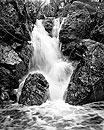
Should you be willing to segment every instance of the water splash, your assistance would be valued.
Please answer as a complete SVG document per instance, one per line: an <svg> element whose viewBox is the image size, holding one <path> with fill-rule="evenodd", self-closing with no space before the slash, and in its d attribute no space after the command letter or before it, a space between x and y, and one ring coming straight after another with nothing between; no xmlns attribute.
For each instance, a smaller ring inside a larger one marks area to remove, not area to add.
<svg viewBox="0 0 104 130"><path fill-rule="evenodd" d="M11 130L15 129L32 130L104 130L104 101L96 103L89 104L82 106L73 106L68 104L61 100L56 100L58 101L48 101L45 103L39 106L23 106L16 104L15 104L11 106L7 109L0 109L0 120L1 118L0 130L7 130L5 129Z"/></svg>
<svg viewBox="0 0 104 130"><path fill-rule="evenodd" d="M37 71L37 70L43 73L47 80L48 80L50 87L49 86L50 96L51 100L63 99L63 95L67 87L70 80L70 77L73 71L73 67L72 67L71 63L66 62L62 59L62 55L61 52L59 48L59 42L55 38L51 38L45 30L43 24L42 25L42 20L37 20L31 35L31 42L33 45L34 49L34 53L32 59L32 61L30 65L30 68L32 68L32 71Z"/></svg>
<svg viewBox="0 0 104 130"><path fill-rule="evenodd" d="M59 18L61 17L54 19L54 26L52 30L52 36L57 38L59 41L59 33L63 24L65 20L65 18Z"/></svg>

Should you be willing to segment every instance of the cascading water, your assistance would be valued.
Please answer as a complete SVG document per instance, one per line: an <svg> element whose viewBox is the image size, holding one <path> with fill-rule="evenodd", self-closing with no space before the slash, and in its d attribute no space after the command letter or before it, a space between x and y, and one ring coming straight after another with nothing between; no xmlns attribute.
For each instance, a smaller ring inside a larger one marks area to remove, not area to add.
<svg viewBox="0 0 104 130"><path fill-rule="evenodd" d="M59 33L64 22L65 18L58 18L54 19L54 25L52 31L52 36L57 38L59 41ZM61 23L61 21L62 21L62 22Z"/></svg>
<svg viewBox="0 0 104 130"><path fill-rule="evenodd" d="M37 70L41 72L45 75L47 80L48 80L50 87L49 86L50 96L51 100L63 99L63 96L66 89L70 80L71 75L73 71L73 67L72 67L71 63L69 63L65 62L62 58L62 56L61 52L59 48L59 43L57 39L53 37L52 39L45 30L43 25L42 24L42 20L37 20L36 23L36 25L34 25L34 28L32 32L31 38L31 42L33 45L34 49L34 53L32 59L32 63L31 61L30 67L30 69L32 65L33 66L32 71L37 71ZM57 26L56 31L58 31L59 25L58 21L57 23L58 27ZM56 24L55 25L56 27ZM58 36L58 33L57 34Z"/></svg>

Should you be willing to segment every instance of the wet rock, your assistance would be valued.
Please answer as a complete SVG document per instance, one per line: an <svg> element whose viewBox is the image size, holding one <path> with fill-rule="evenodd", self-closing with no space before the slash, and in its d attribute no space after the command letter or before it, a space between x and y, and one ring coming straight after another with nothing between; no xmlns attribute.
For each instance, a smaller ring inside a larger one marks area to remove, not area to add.
<svg viewBox="0 0 104 130"><path fill-rule="evenodd" d="M91 24L92 28L91 26L92 29L90 33L90 38L93 40L100 42L104 44L104 11L99 10L99 11L94 14L93 15Z"/></svg>
<svg viewBox="0 0 104 130"><path fill-rule="evenodd" d="M77 9L82 9L86 8L90 14L94 12L96 12L96 7L92 5L94 5L93 2L83 1L85 0L78 0L80 1L75 1L72 3L72 7L76 8ZM97 4L96 3L96 5L97 5Z"/></svg>
<svg viewBox="0 0 104 130"><path fill-rule="evenodd" d="M84 47L79 45L79 44L82 39L89 38L95 41L102 43L104 43L104 11L99 9L97 9L97 5L91 6L93 5L92 3L94 2L84 2L83 0L81 1L75 1L70 5L66 5L68 6L67 15L67 16L62 26L59 36L60 41L62 44L61 49L63 53L63 55L68 57L69 60L76 59L76 60L82 57L81 55L84 50L86 50L86 48L82 48ZM77 57L77 58L73 58L73 57ZM74 56L73 54L74 52ZM77 52L77 56L76 55Z"/></svg>
<svg viewBox="0 0 104 130"><path fill-rule="evenodd" d="M100 25L102 26L95 26L95 27L91 32L91 38L95 40L104 44L104 25Z"/></svg>
<svg viewBox="0 0 104 130"><path fill-rule="evenodd" d="M90 25L89 27L91 21L89 13L87 10L88 9L82 9L80 10L78 9L73 8L69 10L68 15L65 20L63 24L59 34L59 39L61 43L62 41L62 46L65 46L71 42L76 41L74 42L79 42L79 40L87 38L89 38L90 29Z"/></svg>
<svg viewBox="0 0 104 130"><path fill-rule="evenodd" d="M26 75L28 71L29 61L32 56L32 49L31 45L28 45L24 47L19 51L13 49L9 46L5 45L4 47L4 45L0 45L0 65L6 68L10 71L11 71L12 75L15 77L16 77L17 80L21 79L24 75Z"/></svg>
<svg viewBox="0 0 104 130"><path fill-rule="evenodd" d="M3 67L0 67L0 85L1 87L0 88L5 87L3 88L9 89L13 89L11 88L16 89L17 89L19 85L18 80L17 81L15 75L14 77L11 71Z"/></svg>
<svg viewBox="0 0 104 130"><path fill-rule="evenodd" d="M27 2L23 2L22 0L3 0L5 1L0 1L0 44L0 86L1 94L0 98L2 101L1 103L5 101L5 99L16 101L16 93L14 93L14 89L17 89L19 86L19 80L25 75L28 73L29 61L31 57L32 54L31 45L27 42L30 41L30 33L32 30L34 22L36 18L35 16L32 20L32 18L30 15L31 12ZM4 98L6 97L5 95L3 99L2 96L6 94L8 98ZM3 88L3 92L2 90Z"/></svg>
<svg viewBox="0 0 104 130"><path fill-rule="evenodd" d="M25 81L23 85L21 94L19 98L19 103L25 105L40 105L45 102L48 98L48 89L49 85L44 76L40 73L32 73L34 74L29 74Z"/></svg>
<svg viewBox="0 0 104 130"><path fill-rule="evenodd" d="M88 5L91 7L97 9L97 8L102 9L104 9L104 2L102 1L101 3L99 0L99 2L96 0L85 0L87 1L83 0L77 0L79 1L75 0L72 2L75 3L73 2L77 3L75 2L84 3L86 7Z"/></svg>
<svg viewBox="0 0 104 130"><path fill-rule="evenodd" d="M62 14L63 17L67 17L67 16L70 12L70 10L76 11L77 10L87 9L87 10L90 14L94 12L96 12L96 7L95 9L92 5L91 6L89 2L85 1L73 1L72 3L68 3L63 9Z"/></svg>
<svg viewBox="0 0 104 130"><path fill-rule="evenodd" d="M6 46L0 45L0 63L4 63L10 65L8 64L13 65L18 64L22 61L19 57L17 53L9 46Z"/></svg>
<svg viewBox="0 0 104 130"><path fill-rule="evenodd" d="M44 21L43 19L43 24L45 28L45 30L50 34L48 35L52 36L52 32L54 21L53 22L54 18L50 17L48 19L47 17Z"/></svg>
<svg viewBox="0 0 104 130"><path fill-rule="evenodd" d="M96 101L104 100L104 66L104 46L103 44L87 39L89 40L82 40L82 42L80 44L88 48L86 49L85 53L82 55L83 61L83 65L81 60L78 62L76 67L72 75L71 80L68 87L67 92L66 101L67 103L76 105L83 104Z"/></svg>
<svg viewBox="0 0 104 130"><path fill-rule="evenodd" d="M18 79L22 79L28 72L29 68L29 64L31 57L32 59L33 51L33 47L30 43L30 45L28 44L21 49L22 50L16 51L21 59L23 61L18 64L16 64L15 68L16 66L16 73L15 73L18 78Z"/></svg>
<svg viewBox="0 0 104 130"><path fill-rule="evenodd" d="M19 83L15 76L13 76L12 72L9 70L3 67L0 67L0 106L3 106L5 104L3 103L7 103L5 105L11 100L15 102L17 101L16 93L14 93L14 89L17 89L19 87Z"/></svg>
<svg viewBox="0 0 104 130"><path fill-rule="evenodd" d="M32 24L30 20L27 15L25 4L22 2L24 1L18 0L19 1L15 0L9 0L5 1L1 1L0 4L0 12L1 10L0 17L0 25L3 25L1 26L0 27L0 32L1 30L0 34L2 41L3 41L11 45L15 42L22 44L24 44L24 41L30 40L30 37L29 32ZM26 20L27 18L27 22Z"/></svg>

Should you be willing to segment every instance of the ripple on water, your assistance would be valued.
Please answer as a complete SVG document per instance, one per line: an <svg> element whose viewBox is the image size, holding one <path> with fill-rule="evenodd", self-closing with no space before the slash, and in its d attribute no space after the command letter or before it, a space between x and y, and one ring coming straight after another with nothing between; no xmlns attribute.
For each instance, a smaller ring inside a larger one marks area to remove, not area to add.
<svg viewBox="0 0 104 130"><path fill-rule="evenodd" d="M35 130L104 130L104 102L95 103L89 104L82 106L74 106L67 104L60 100L54 102L48 101L40 106L30 106L32 107L24 106L14 105L9 108L0 110L0 129L3 130L30 130L28 129Z"/></svg>

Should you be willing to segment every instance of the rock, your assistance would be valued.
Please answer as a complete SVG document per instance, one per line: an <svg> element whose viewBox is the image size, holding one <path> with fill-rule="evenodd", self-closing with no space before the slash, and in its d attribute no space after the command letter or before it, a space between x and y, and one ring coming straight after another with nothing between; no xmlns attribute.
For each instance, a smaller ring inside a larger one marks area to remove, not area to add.
<svg viewBox="0 0 104 130"><path fill-rule="evenodd" d="M99 4L95 4L97 5L95 6L94 7L92 3L94 2L89 2L82 0L83 1L79 0L81 1L74 1L71 6L72 9L73 7L75 10L78 9L80 9L78 10L86 8L88 10L89 14L91 14L95 12L96 12L96 6Z"/></svg>
<svg viewBox="0 0 104 130"><path fill-rule="evenodd" d="M78 62L76 68L73 72L70 83L69 83L66 96L66 102L70 104L76 105L80 105L83 104L97 101L104 100L104 66L104 45L100 43L93 41L89 39L85 39L87 40L82 40L81 44L87 48L82 56L83 56L83 65L81 60L79 63Z"/></svg>
<svg viewBox="0 0 104 130"><path fill-rule="evenodd" d="M75 1L71 4L67 5L68 10L67 11L67 16L63 24L62 25L59 35L59 39L62 44L61 49L63 53L64 56L68 56L69 60L73 60L72 59L73 52L77 50L78 55L80 55L79 52L81 46L79 44L82 39L84 39L88 38L101 43L104 43L104 11L99 9L95 8L97 5L96 6L92 6L92 4L93 2L88 1L84 2L83 0L81 1Z"/></svg>
<svg viewBox="0 0 104 130"><path fill-rule="evenodd" d="M86 9L80 9L82 10L76 9L73 5L70 11L69 9L70 14L66 17L66 18L63 24L62 23L62 27L59 34L59 39L62 44L61 49L63 53L64 56L68 56L68 59L71 60L81 60L79 59L83 56L80 56L84 53L83 52L86 48L86 47L79 45L79 44L81 40L82 39L91 37L90 36L90 25L91 19L89 13Z"/></svg>
<svg viewBox="0 0 104 130"><path fill-rule="evenodd" d="M9 46L5 45L5 46L1 44L0 47L0 65L5 67L9 69L14 75L13 76L17 78L17 80L22 78L23 76L27 74L28 71L29 61L32 56L32 47L31 45L27 45L20 50L19 51L11 48L11 46Z"/></svg>
<svg viewBox="0 0 104 130"><path fill-rule="evenodd" d="M5 101L6 103L10 101L11 100L15 102L17 101L16 93L15 95L13 92L15 88L16 90L19 86L19 82L10 70L3 67L0 67L0 106L4 106L3 105Z"/></svg>
<svg viewBox="0 0 104 130"><path fill-rule="evenodd" d="M44 76L40 73L32 73L34 74L29 74L24 83L22 89L21 94L19 98L19 104L28 105L40 105L45 102L48 98L48 93L47 95L48 91L49 85Z"/></svg>
<svg viewBox="0 0 104 130"><path fill-rule="evenodd" d="M91 39L95 40L104 44L104 25L98 26L97 24L95 27L91 32Z"/></svg>
<svg viewBox="0 0 104 130"><path fill-rule="evenodd" d="M52 32L54 21L53 22L54 18L50 17L46 18L44 21L43 19L43 24L45 28L45 30L50 34L48 35L52 36Z"/></svg>
<svg viewBox="0 0 104 130"><path fill-rule="evenodd" d="M23 2L22 0L9 0L5 1L1 1L0 4L0 9L1 13L0 14L0 34L2 41L3 41L9 44L10 45L11 45L15 42L19 43L23 45L24 43L24 41L26 41L30 40L30 35L29 31L31 31L32 22L31 19L27 18L29 17L28 15L28 11L26 10L26 6Z"/></svg>
<svg viewBox="0 0 104 130"><path fill-rule="evenodd" d="M15 76L13 75L11 71L3 67L0 67L0 88L2 88L2 87L6 89L17 89L19 87L19 83Z"/></svg>
<svg viewBox="0 0 104 130"><path fill-rule="evenodd" d="M21 49L22 50L18 52L18 50L12 49L12 47L8 45L1 42L0 49L0 87L1 93L0 95L1 105L3 105L5 101L5 99L8 103L10 99L11 100L15 102L17 101L16 92L14 95L14 89L17 89L19 86L19 81L22 77L28 73L28 71L29 61L32 54L32 52L31 48L28 47L30 46L25 46L25 47ZM7 97L9 98L4 98L6 97ZM3 88L3 92L2 90ZM3 96L4 94L4 97ZM6 95L8 96L5 96Z"/></svg>
<svg viewBox="0 0 104 130"><path fill-rule="evenodd" d="M99 2L96 0L85 0L87 1L83 0L77 0L79 1L75 0L72 2L74 3L79 2L80 3L84 3L86 7L88 5L93 8L98 9L96 8L103 9L104 9L104 2L102 1L103 2Z"/></svg>
<svg viewBox="0 0 104 130"><path fill-rule="evenodd" d="M27 76L27 74L29 70L29 64L31 57L32 59L33 51L33 47L30 43L30 45L28 44L22 48L20 49L22 50L16 51L21 59L23 61L18 64L16 64L16 76L19 78L17 79L22 79L26 74Z"/></svg>
<svg viewBox="0 0 104 130"><path fill-rule="evenodd" d="M6 100L4 99L8 99L7 101L11 100L16 101L16 94L14 94L14 89L17 89L19 86L19 80L23 78L23 76L27 74L28 73L29 61L31 57L32 54L31 45L29 45L28 41L30 41L30 32L32 31L33 25L35 22L36 17L30 16L31 11L28 5L29 2L24 2L21 0L3 0L5 1L0 1L0 44L0 88L1 92L0 96L1 104ZM4 96L4 98L2 98L3 96L1 95L7 95L9 96ZM9 97L10 98L5 98L5 97ZM32 2L31 5L33 4Z"/></svg>
<svg viewBox="0 0 104 130"><path fill-rule="evenodd" d="M63 24L59 34L59 39L61 43L62 41L62 45L64 45L74 41L79 41L81 39L89 38L90 30L90 23L91 21L89 13L86 9L76 10L72 8L73 9L69 10L69 11L68 15L69 14L65 20Z"/></svg>
<svg viewBox="0 0 104 130"><path fill-rule="evenodd" d="M17 53L9 46L6 46L0 45L0 63L4 63L10 65L8 64L13 65L18 64L22 61L19 57Z"/></svg>
<svg viewBox="0 0 104 130"><path fill-rule="evenodd" d="M99 42L104 44L104 11L100 11L102 10L99 11L94 14L93 15L92 21L91 24L92 28L91 26L92 29L90 33L90 37L91 39Z"/></svg>

